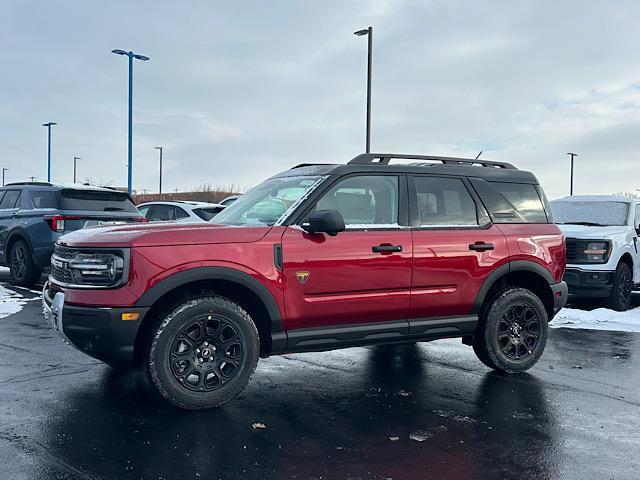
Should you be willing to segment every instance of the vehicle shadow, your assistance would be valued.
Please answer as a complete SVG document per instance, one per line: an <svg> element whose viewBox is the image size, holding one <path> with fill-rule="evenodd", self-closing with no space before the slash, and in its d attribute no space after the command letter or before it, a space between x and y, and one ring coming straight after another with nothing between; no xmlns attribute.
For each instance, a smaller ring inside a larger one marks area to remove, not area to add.
<svg viewBox="0 0 640 480"><path fill-rule="evenodd" d="M291 361L283 357L265 360L274 364L260 373L240 397L219 409L200 412L179 411L159 400L140 371L121 373L106 367L94 383L71 386L62 400L51 404L52 412L41 433L40 444L84 475L111 478L386 478L492 478L518 471L522 478L553 478L558 435L555 415L547 403L543 385L530 375L504 376L442 366L423 344L348 350L352 368L328 368L315 362L318 356ZM265 428L252 428L255 422L264 423Z"/></svg>

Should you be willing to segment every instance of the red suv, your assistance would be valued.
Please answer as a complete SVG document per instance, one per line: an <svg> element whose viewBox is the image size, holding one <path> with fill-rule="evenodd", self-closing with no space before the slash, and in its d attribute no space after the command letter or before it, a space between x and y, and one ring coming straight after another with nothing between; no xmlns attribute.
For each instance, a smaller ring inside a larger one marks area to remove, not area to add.
<svg viewBox="0 0 640 480"><path fill-rule="evenodd" d="M54 329L80 351L114 366L146 364L148 375L161 395L179 407L194 409L215 407L233 398L245 388L260 356L341 348L362 345L416 342L459 336L489 368L507 372L522 372L536 363L546 344L548 323L567 300L567 286L562 280L565 267L565 247L561 231L552 222L545 196L534 175L504 163L440 157L364 153L345 165L301 165L273 177L246 193L207 224L167 224L101 227L64 235L56 244L51 274L43 293L44 312Z"/></svg>

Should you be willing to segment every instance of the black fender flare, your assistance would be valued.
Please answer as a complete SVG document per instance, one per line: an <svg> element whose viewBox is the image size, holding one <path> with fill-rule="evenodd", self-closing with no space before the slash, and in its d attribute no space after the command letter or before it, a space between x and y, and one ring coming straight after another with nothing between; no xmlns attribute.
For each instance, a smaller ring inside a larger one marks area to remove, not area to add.
<svg viewBox="0 0 640 480"><path fill-rule="evenodd" d="M271 328L272 334L282 332L282 318L276 301L267 288L247 273L227 267L197 267L176 273L159 282L141 296L136 303L136 307L150 307L167 293L179 287L196 281L211 280L223 280L239 284L255 293L265 306L271 319Z"/></svg>
<svg viewBox="0 0 640 480"><path fill-rule="evenodd" d="M556 283L553 277L549 271L541 265L535 262L527 260L516 260L502 265L491 272L484 282L477 295L472 310L473 315L479 313L487 294L493 285L501 278L509 273L519 271L525 271L534 273L541 277L551 286Z"/></svg>

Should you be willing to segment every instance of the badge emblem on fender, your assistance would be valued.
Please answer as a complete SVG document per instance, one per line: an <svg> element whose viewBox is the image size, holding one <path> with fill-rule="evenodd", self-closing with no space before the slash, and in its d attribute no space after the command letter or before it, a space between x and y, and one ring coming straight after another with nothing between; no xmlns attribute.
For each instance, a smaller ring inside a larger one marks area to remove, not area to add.
<svg viewBox="0 0 640 480"><path fill-rule="evenodd" d="M298 271L300 272L296 272L296 276L299 281L301 284L305 284L307 281L309 277L310 273L307 271Z"/></svg>

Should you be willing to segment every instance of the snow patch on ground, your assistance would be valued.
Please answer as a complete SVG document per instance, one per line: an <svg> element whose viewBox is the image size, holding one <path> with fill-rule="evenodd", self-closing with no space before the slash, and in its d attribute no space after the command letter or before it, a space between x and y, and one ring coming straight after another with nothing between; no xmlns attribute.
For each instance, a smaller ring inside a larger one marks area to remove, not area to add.
<svg viewBox="0 0 640 480"><path fill-rule="evenodd" d="M551 328L563 328L584 329L603 330L633 332L640 332L640 307L623 312L619 312L603 308L587 311L578 309L564 308L560 311L549 325Z"/></svg>
<svg viewBox="0 0 640 480"><path fill-rule="evenodd" d="M39 300L39 298L26 298L22 295L4 287L5 286L0 285L0 318L3 318L21 311L24 306L30 301Z"/></svg>

